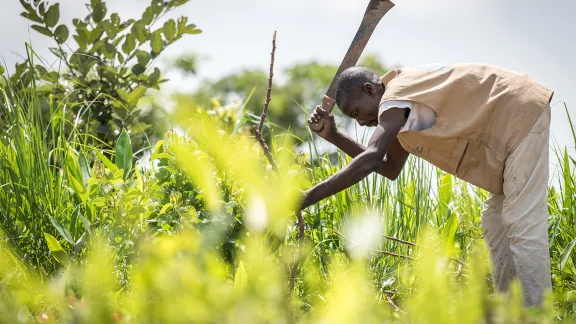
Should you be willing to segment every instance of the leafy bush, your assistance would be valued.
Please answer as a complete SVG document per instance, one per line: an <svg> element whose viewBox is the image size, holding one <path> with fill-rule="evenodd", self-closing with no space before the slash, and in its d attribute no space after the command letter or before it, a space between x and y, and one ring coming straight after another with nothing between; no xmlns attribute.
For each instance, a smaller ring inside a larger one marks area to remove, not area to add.
<svg viewBox="0 0 576 324"><path fill-rule="evenodd" d="M148 89L159 89L159 85L168 80L162 78L160 69L152 67L153 62L166 48L181 39L184 35L202 33L195 25L188 23L188 18L183 16L176 20L168 18L162 26L157 26L158 21L171 11L185 4L189 0L173 0L167 1L153 0L138 20L132 19L124 20L116 13L108 13L106 3L102 0L90 0L86 17L73 19L73 32L66 24L59 24L60 3L49 5L44 1L19 0L24 8L23 16L32 22L31 28L37 32L53 39L55 44L50 50L60 60L54 64L46 63L31 65L30 59L17 65L11 77L12 83L20 88L27 88L34 79L41 81L40 92L52 95L57 104L69 106L65 115L67 119L76 123L76 128L85 133L93 134L106 145L112 145L123 127L132 134L135 147L142 148L157 129L150 127L152 122L157 123L164 119L161 110L146 111L138 104ZM91 141L95 145L102 145L97 141ZM72 38L76 44L71 47Z"/></svg>

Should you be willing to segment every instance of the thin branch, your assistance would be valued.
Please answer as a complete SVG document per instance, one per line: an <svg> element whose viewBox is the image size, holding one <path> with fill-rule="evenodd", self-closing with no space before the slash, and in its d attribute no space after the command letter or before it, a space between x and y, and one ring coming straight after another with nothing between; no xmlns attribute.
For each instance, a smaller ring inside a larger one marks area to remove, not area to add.
<svg viewBox="0 0 576 324"><path fill-rule="evenodd" d="M372 249L370 251L376 252L382 254L388 255L391 256L404 258L412 260L414 260L415 259L409 256L400 255L395 253L384 251Z"/></svg>
<svg viewBox="0 0 576 324"><path fill-rule="evenodd" d="M267 115L269 104L271 100L271 96L273 81L273 73L276 45L276 31L274 31L271 56L267 93L263 111L259 123L258 127L254 126L253 130L256 139L259 143L263 150L265 155L272 166L273 170L278 171L277 167L269 148L262 137L262 130ZM305 239L304 227L304 223L301 211L297 211L296 214L299 234L298 239L297 251L294 262L290 270L290 291L293 291L295 285L297 272L301 254L301 246Z"/></svg>
<svg viewBox="0 0 576 324"><path fill-rule="evenodd" d="M304 222L301 211L297 211L296 214L298 222L298 229L299 233L298 242L298 251L301 251L301 246L305 239L304 224ZM294 290L295 285L297 270L299 263L300 252L296 257L297 258L294 263L291 269L290 274L290 291Z"/></svg>
<svg viewBox="0 0 576 324"><path fill-rule="evenodd" d="M274 32L273 41L273 46L271 54L270 70L269 75L267 94L263 112L260 121L258 128L258 131L261 133L265 119L267 115L268 107L271 100L272 83L273 77L273 69L275 57L276 43L276 31Z"/></svg>
<svg viewBox="0 0 576 324"><path fill-rule="evenodd" d="M258 128L254 127L253 131L257 140L260 144L263 150L273 169L277 171L277 166L273 159L272 155L268 147L262 137L262 130L267 114L269 103L271 101L271 97L273 74L274 59L276 47L276 30L273 37L273 45L271 55L270 69L268 87L266 100L264 105L264 109L260 118Z"/></svg>
<svg viewBox="0 0 576 324"><path fill-rule="evenodd" d="M254 126L253 129L254 134L256 139L259 143L263 150L265 155L272 166L273 170L277 170L276 164L268 147L261 135L260 131L258 130L256 126Z"/></svg>
<svg viewBox="0 0 576 324"><path fill-rule="evenodd" d="M369 250L378 253L396 257L406 258L412 260L414 260L415 259L409 256L400 255L395 253L384 251L372 249ZM337 231L335 230L334 232L339 236L346 240L348 240L346 237Z"/></svg>
<svg viewBox="0 0 576 324"><path fill-rule="evenodd" d="M395 312L406 313L406 312L401 309L393 300L388 294L384 292L385 293L383 293L387 300L389 304L393 307Z"/></svg>
<svg viewBox="0 0 576 324"><path fill-rule="evenodd" d="M383 235L381 235L385 238L389 240L390 240L405 244L412 246L418 246L417 244L407 241L399 239L394 237Z"/></svg>

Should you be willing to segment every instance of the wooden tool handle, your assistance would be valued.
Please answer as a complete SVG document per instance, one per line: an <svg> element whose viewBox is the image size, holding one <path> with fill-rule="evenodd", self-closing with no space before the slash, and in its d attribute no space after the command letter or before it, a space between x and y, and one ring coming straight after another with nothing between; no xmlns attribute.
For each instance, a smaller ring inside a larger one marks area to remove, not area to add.
<svg viewBox="0 0 576 324"><path fill-rule="evenodd" d="M325 95L322 100L322 109L323 109L329 112L332 112L332 110L336 102L336 101L328 96Z"/></svg>

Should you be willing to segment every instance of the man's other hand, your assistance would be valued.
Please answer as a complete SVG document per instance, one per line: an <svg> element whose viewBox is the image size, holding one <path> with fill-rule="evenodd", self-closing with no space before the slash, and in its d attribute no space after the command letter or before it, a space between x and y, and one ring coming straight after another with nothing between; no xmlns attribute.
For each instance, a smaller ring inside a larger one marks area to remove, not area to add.
<svg viewBox="0 0 576 324"><path fill-rule="evenodd" d="M318 105L310 115L308 122L311 130L318 134L321 137L326 139L337 133L337 130L333 114L323 109Z"/></svg>

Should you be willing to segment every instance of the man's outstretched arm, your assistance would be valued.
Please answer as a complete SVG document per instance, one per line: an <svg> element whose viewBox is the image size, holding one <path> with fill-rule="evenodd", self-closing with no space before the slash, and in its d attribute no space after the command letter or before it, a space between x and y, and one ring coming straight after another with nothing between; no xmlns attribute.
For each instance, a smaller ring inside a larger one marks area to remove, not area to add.
<svg viewBox="0 0 576 324"><path fill-rule="evenodd" d="M335 124L334 117L330 112L324 110L318 105L311 115L308 121L310 123L319 123L323 125L321 131L316 133L320 136L337 147L349 156L354 158L365 151L366 147L342 133L338 131ZM397 138L391 144L380 166L375 172L391 180L395 180L398 176L403 168L408 157L409 153L404 150Z"/></svg>
<svg viewBox="0 0 576 324"><path fill-rule="evenodd" d="M404 110L400 109L390 109L382 113L379 124L376 129L371 138L368 147L363 152L359 154L345 167L327 179L307 191L304 200L301 205L301 210L321 200L339 192L359 182L371 173L379 169L384 158L390 146L395 139L405 120Z"/></svg>

